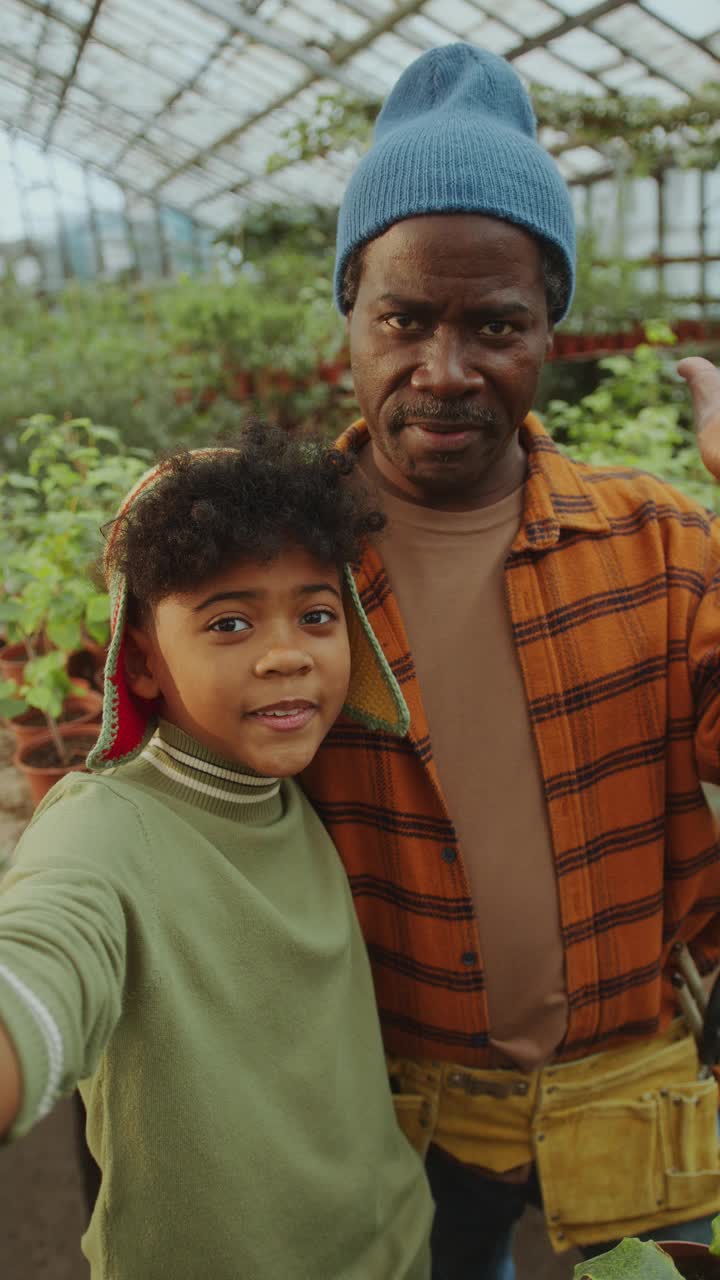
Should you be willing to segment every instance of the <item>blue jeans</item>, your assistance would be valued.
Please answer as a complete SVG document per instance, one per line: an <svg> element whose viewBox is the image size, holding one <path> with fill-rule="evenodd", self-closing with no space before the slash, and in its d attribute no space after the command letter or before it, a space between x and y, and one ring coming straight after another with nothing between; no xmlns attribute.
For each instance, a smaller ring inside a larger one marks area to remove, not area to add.
<svg viewBox="0 0 720 1280"><path fill-rule="evenodd" d="M540 1189L534 1170L527 1183L516 1184L500 1182L486 1177L442 1152L439 1148L431 1145L427 1159L427 1171L436 1206L436 1211L431 1240L433 1261L432 1280L515 1280L515 1269L512 1257L513 1232L527 1204L541 1205ZM709 1243L711 1238L711 1218L707 1217L679 1225L659 1229L642 1238L687 1240ZM614 1247L612 1242L583 1248L584 1256L590 1257Z"/></svg>

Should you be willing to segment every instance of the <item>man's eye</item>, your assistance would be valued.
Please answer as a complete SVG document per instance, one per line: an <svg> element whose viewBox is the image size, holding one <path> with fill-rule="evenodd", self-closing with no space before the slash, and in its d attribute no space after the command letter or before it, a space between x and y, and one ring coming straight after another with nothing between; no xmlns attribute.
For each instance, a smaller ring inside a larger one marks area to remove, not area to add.
<svg viewBox="0 0 720 1280"><path fill-rule="evenodd" d="M219 619L212 623L209 628L212 631L224 633L234 633L249 629L251 625L243 618L233 616Z"/></svg>
<svg viewBox="0 0 720 1280"><path fill-rule="evenodd" d="M336 620L336 615L330 608L318 608L309 611L303 615L301 620L303 624L311 626L327 624Z"/></svg>
<svg viewBox="0 0 720 1280"><path fill-rule="evenodd" d="M410 331L414 327L418 329L422 327L422 322L415 317L405 313L399 313L386 318L385 323L391 328L402 331Z"/></svg>
<svg viewBox="0 0 720 1280"><path fill-rule="evenodd" d="M512 332L512 325L508 322L498 320L489 322L480 327L480 332L489 334L492 336L506 337Z"/></svg>

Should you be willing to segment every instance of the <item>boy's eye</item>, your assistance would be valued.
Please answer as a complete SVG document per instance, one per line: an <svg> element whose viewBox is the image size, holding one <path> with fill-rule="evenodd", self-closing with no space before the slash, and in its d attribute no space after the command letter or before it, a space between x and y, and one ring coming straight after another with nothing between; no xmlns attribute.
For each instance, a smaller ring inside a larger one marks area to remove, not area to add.
<svg viewBox="0 0 720 1280"><path fill-rule="evenodd" d="M224 633L234 633L250 629L250 625L244 618L234 616L219 619L210 624L209 630Z"/></svg>
<svg viewBox="0 0 720 1280"><path fill-rule="evenodd" d="M333 610L323 607L311 610L304 614L301 621L304 625L319 625L328 623L336 620L336 616Z"/></svg>

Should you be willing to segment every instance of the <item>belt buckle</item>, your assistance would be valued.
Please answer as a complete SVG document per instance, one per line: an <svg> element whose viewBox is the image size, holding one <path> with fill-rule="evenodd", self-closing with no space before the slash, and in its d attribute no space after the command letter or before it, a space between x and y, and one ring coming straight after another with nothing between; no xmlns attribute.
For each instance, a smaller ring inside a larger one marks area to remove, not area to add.
<svg viewBox="0 0 720 1280"><path fill-rule="evenodd" d="M452 1071L447 1078L448 1084L459 1089L472 1096L483 1095L491 1096L501 1099L505 1099L511 1096L526 1096L530 1087L526 1081L499 1081L475 1078L470 1072Z"/></svg>

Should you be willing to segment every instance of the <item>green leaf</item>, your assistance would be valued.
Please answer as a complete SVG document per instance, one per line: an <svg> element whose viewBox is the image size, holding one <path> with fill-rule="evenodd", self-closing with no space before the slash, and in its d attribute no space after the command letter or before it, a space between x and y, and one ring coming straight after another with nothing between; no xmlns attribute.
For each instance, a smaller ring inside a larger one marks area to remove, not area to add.
<svg viewBox="0 0 720 1280"><path fill-rule="evenodd" d="M712 1240L708 1250L713 1256L720 1257L720 1213L711 1221L712 1236Z"/></svg>
<svg viewBox="0 0 720 1280"><path fill-rule="evenodd" d="M102 623L107 624L109 618L111 602L109 594L105 593L98 593L90 598L87 604L85 616L88 624L97 623Z"/></svg>
<svg viewBox="0 0 720 1280"><path fill-rule="evenodd" d="M55 718L60 716L65 695L60 691L50 687L45 686L29 689L27 695L28 704Z"/></svg>
<svg viewBox="0 0 720 1280"><path fill-rule="evenodd" d="M643 1242L633 1237L622 1240L614 1249L578 1264L574 1267L573 1280L678 1280L680 1274L669 1255L654 1241Z"/></svg>
<svg viewBox="0 0 720 1280"><path fill-rule="evenodd" d="M0 697L0 717L6 720L10 720L17 716L22 714L27 708L27 704L22 699L9 697L9 698Z"/></svg>
<svg viewBox="0 0 720 1280"><path fill-rule="evenodd" d="M50 641L64 655L82 647L82 630L79 622L76 618L50 617L47 624L47 634Z"/></svg>

